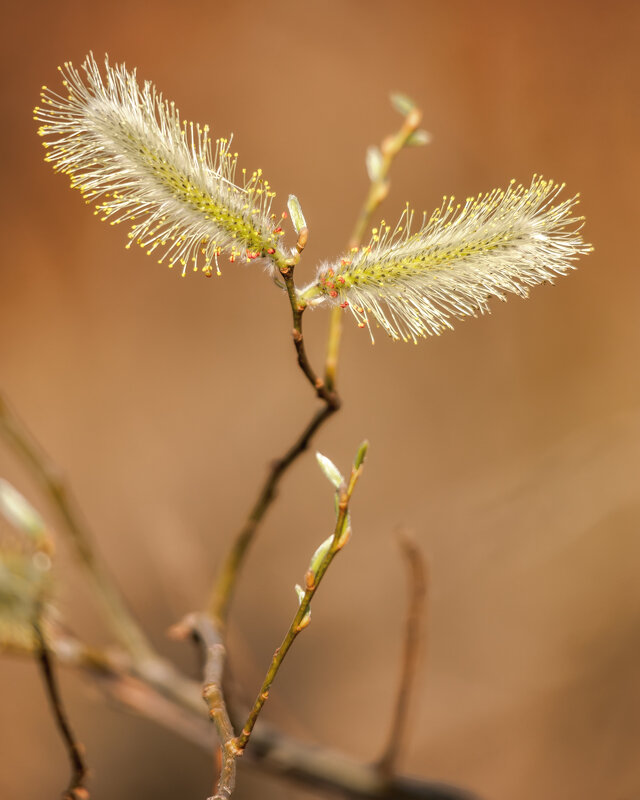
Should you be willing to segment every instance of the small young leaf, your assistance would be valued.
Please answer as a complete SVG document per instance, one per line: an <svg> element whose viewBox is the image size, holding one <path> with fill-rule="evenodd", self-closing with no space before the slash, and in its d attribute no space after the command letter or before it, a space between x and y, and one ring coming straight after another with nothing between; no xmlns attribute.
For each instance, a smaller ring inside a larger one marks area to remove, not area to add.
<svg viewBox="0 0 640 800"><path fill-rule="evenodd" d="M417 107L416 106L415 102L405 95L401 93L395 92L390 95L391 102L396 111L397 111L404 116L406 116Z"/></svg>
<svg viewBox="0 0 640 800"><path fill-rule="evenodd" d="M322 471L329 481L333 484L336 489L338 489L346 482L340 472L330 459L318 452L317 451L316 456L319 465Z"/></svg>
<svg viewBox="0 0 640 800"><path fill-rule="evenodd" d="M0 478L0 513L9 523L22 532L27 534L38 540L45 536L45 524L42 518L29 502L10 483Z"/></svg>
<svg viewBox="0 0 640 800"><path fill-rule="evenodd" d="M432 141L432 137L430 133L423 129L419 129L412 132L405 142L405 146L423 146L428 144Z"/></svg>
<svg viewBox="0 0 640 800"><path fill-rule="evenodd" d="M368 440L364 440L361 444L356 454L354 461L354 468L357 470L364 463L368 450L369 444Z"/></svg>
<svg viewBox="0 0 640 800"><path fill-rule="evenodd" d="M298 626L298 630L302 630L303 628L307 627L310 622L311 618L311 608L309 607L302 618ZM304 599L306 592L299 584L295 584L295 589L298 599L299 605L301 605Z"/></svg>
<svg viewBox="0 0 640 800"><path fill-rule="evenodd" d="M366 154L366 166L368 175L371 182L375 182L380 177L383 162L383 158L380 150L377 146L373 145L368 148Z"/></svg>
<svg viewBox="0 0 640 800"><path fill-rule="evenodd" d="M330 548L333 540L333 533L323 541L313 554L309 567L309 572L315 576L320 565L324 559Z"/></svg>
<svg viewBox="0 0 640 800"><path fill-rule="evenodd" d="M307 227L304 215L299 201L295 195L291 194L288 199L288 208L291 220L295 230L297 235L303 228Z"/></svg>

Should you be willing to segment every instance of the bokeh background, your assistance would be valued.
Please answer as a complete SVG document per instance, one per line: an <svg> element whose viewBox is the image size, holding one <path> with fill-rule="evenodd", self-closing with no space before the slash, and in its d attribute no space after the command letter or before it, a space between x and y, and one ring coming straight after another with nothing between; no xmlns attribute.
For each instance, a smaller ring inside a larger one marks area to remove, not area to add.
<svg viewBox="0 0 640 800"><path fill-rule="evenodd" d="M310 275L317 261L342 251L367 187L363 152L399 125L387 94L402 90L420 103L433 144L400 154L382 215L394 220L407 200L420 210L438 206L444 193L466 196L541 172L582 193L586 238L596 246L573 275L506 304L416 347L370 338L347 319L339 381L345 407L319 435L316 446L345 467L364 436L371 440L370 460L353 505L354 535L316 599L313 622L283 667L264 716L306 741L331 745L364 760L377 756L385 740L396 681L406 584L392 530L401 523L413 529L429 559L432 579L427 642L402 770L470 787L489 800L638 800L640 796L640 497L638 190L640 5L632 0L327 2L41 2L5 8L2 39L0 374L2 388L71 482L105 559L159 648L193 671L193 655L165 638L166 627L205 601L215 568L244 516L269 463L294 437L316 403L294 362L287 303L257 266L226 266L222 279L182 278L138 252L124 250L125 232L101 224L44 162L31 112L43 83L56 86L61 61L81 62L88 50L137 67L192 119L210 123L215 135L234 133L242 164L265 169L283 209L289 191L300 197L312 234L299 275ZM332 522L331 491L309 454L288 475L243 573L232 615L231 663L244 696L251 698L295 608L294 586ZM211 758L169 733L107 707L87 683L67 672L62 682L75 725L89 753L94 798L203 798L210 788ZM0 797L14 800L53 798L66 782L67 766L34 665L3 657L0 661ZM61 541L56 569L58 607L79 632L96 644L109 641L83 579ZM243 770L237 799L315 796ZM25 469L5 448L0 448L0 469L57 524ZM309 348L320 360L328 317L318 311L306 317Z"/></svg>

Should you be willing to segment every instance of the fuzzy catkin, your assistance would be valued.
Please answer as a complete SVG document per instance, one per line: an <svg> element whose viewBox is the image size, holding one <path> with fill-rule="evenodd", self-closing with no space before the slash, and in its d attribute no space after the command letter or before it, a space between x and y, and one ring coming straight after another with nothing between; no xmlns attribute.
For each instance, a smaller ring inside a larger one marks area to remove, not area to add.
<svg viewBox="0 0 640 800"><path fill-rule="evenodd" d="M69 61L60 68L63 78L64 96L43 87L42 104L34 110L35 119L42 123L38 131L55 170L67 174L89 203L96 203L96 213L112 224L132 222L129 238L150 253L159 254L159 262L178 266L184 275L189 268L210 275L215 267L219 275L218 257L225 251L231 261L283 256L280 243L282 232L270 208L275 195L260 169L237 178L237 153L231 151L231 139L218 138L213 149L208 127L181 120L175 104L166 100L149 81L139 87L135 70L129 72L124 65L111 66L105 58L104 77L91 53L84 61L81 73Z"/></svg>
<svg viewBox="0 0 640 800"><path fill-rule="evenodd" d="M453 326L450 320L489 312L488 300L493 296L505 301L507 292L527 296L530 287L566 274L578 257L592 249L581 237L582 218L573 215L578 195L553 205L564 186L535 175L528 187L511 182L506 190L496 189L456 205L453 197L444 199L443 204L412 234L413 213L407 206L395 228L383 224L373 230L369 244L319 268L314 282L301 291L301 298L310 304L335 303L351 310L360 327L369 327L372 319L394 339L417 341L419 337L437 334Z"/></svg>

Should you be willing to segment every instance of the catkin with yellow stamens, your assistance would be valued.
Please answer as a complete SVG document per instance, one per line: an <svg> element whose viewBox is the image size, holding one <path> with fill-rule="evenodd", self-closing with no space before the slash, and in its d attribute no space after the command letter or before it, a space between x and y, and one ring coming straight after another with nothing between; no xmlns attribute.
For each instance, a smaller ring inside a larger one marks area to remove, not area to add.
<svg viewBox="0 0 640 800"><path fill-rule="evenodd" d="M47 157L56 171L69 175L72 186L80 190L88 203L96 203L96 213L112 224L131 222L130 241L159 256L159 261L178 266L184 275L189 268L210 275L215 267L219 275L218 258L224 251L232 261L267 257L276 260L286 257L280 242L282 232L270 210L274 194L260 169L237 177L237 153L231 151L231 139L219 138L213 149L208 127L182 121L175 104L164 99L150 82L138 86L135 70L129 72L124 64L112 67L106 57L103 77L91 53L82 64L82 74L70 62L61 67L64 91L62 95L43 87L42 105L35 109L35 119L42 123L38 133L46 139Z"/></svg>
<svg viewBox="0 0 640 800"><path fill-rule="evenodd" d="M465 205L456 205L453 198L445 198L441 207L423 219L420 229L411 234L413 213L407 206L395 228L383 224L373 231L370 243L345 255L334 263L321 265L314 282L300 292L301 300L311 305L334 303L350 309L361 327L369 327L372 318L393 338L416 341L420 337L439 333L452 326L451 320L489 311L488 301L493 296L505 301L507 292L527 296L530 287L566 274L578 257L592 249L581 237L582 218L573 215L578 196L553 205L564 186L535 175L527 188L512 181L506 190L496 190L467 199Z"/></svg>

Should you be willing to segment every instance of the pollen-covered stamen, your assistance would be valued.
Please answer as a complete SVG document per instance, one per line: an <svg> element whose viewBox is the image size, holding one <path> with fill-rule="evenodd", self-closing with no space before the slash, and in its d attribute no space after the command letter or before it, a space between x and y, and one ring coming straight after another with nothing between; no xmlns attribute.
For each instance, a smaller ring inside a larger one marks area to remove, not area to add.
<svg viewBox="0 0 640 800"><path fill-rule="evenodd" d="M566 273L578 256L593 249L581 239L582 218L572 215L578 196L553 204L564 187L535 175L529 187L511 183L508 188L470 198L462 205L447 197L428 219L424 214L420 229L412 234L413 213L407 206L394 229L384 223L373 229L370 244L346 255L330 266L321 266L315 281L300 294L311 305L332 301L350 309L361 327L369 326L370 316L394 339L413 340L451 328L451 319L486 313L490 296L505 300L507 292L526 296L530 287Z"/></svg>
<svg viewBox="0 0 640 800"><path fill-rule="evenodd" d="M230 260L286 257L280 247L281 232L270 209L275 194L259 169L249 174L244 169L237 181L237 154L231 150L231 139L219 138L213 148L208 127L182 121L175 104L164 99L151 83L137 84L135 71L129 73L123 65L111 67L106 59L104 78L91 54L83 64L84 76L68 62L61 69L66 96L43 88L42 106L35 109L35 118L42 123L38 133L46 139L47 159L55 170L69 175L72 186L79 189L87 202L94 203L100 218L113 224L133 222L130 237L150 254L157 253L161 262L180 266L184 275L188 269L219 272L218 258L223 251L229 252Z"/></svg>

